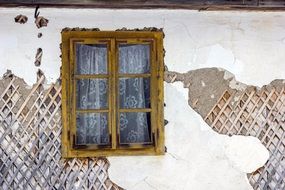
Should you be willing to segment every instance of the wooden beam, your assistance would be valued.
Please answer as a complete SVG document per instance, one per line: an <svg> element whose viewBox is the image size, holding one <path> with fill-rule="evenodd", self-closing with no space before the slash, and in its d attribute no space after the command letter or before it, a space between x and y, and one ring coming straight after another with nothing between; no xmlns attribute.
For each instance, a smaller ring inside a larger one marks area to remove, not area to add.
<svg viewBox="0 0 285 190"><path fill-rule="evenodd" d="M259 11L285 11L285 5L284 1L280 0L275 1L265 0L200 0L107 0L87 0L83 1L79 0L64 0L60 1L52 0L10 0L12 1L4 0L0 0L0 7L34 7L38 5L42 7L70 8L101 8L124 9L188 9L204 11L207 10L245 10L252 11L250 10Z"/></svg>

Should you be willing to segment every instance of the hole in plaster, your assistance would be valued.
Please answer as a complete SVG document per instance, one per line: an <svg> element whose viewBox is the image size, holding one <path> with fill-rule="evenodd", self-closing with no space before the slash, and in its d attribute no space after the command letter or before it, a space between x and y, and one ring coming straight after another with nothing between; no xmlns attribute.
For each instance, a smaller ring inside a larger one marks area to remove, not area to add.
<svg viewBox="0 0 285 190"><path fill-rule="evenodd" d="M38 48L37 51L35 58L36 59L34 64L36 65L34 66L38 66L37 67L41 65L41 61L43 52L41 48Z"/></svg>
<svg viewBox="0 0 285 190"><path fill-rule="evenodd" d="M16 16L14 19L16 23L25 24L27 22L28 18L27 16L23 15L19 14L21 15Z"/></svg>
<svg viewBox="0 0 285 190"><path fill-rule="evenodd" d="M49 21L47 21L49 20L41 16L39 17L37 17L35 21L35 23L37 27L37 28L46 27Z"/></svg>
<svg viewBox="0 0 285 190"><path fill-rule="evenodd" d="M13 75L11 70L7 70L6 73L3 74L3 79L10 78L13 76Z"/></svg>
<svg viewBox="0 0 285 190"><path fill-rule="evenodd" d="M37 28L41 28L42 27L47 26L48 22L49 22L48 19L44 18L43 16L39 16L40 12L38 11L39 7L38 5L35 10L34 16L35 20L35 25L36 23Z"/></svg>

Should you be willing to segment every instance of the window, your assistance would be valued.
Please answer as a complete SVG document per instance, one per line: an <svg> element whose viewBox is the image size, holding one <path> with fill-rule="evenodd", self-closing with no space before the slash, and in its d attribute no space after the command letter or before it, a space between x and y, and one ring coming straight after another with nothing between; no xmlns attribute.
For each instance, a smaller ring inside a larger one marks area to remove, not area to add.
<svg viewBox="0 0 285 190"><path fill-rule="evenodd" d="M64 30L62 33L62 116L63 123L62 140L62 153L63 157L86 157L120 155L158 155L164 153L163 99L163 33L159 31L80 31Z"/></svg>

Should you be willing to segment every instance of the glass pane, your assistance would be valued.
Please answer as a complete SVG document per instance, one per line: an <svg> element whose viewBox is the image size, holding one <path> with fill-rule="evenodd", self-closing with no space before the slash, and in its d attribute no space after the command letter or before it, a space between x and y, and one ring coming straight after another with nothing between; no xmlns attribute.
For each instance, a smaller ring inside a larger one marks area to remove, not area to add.
<svg viewBox="0 0 285 190"><path fill-rule="evenodd" d="M119 119L120 133L120 142L121 144L132 143L150 143L151 141L150 114L151 113L141 112L131 112L127 113L120 113Z"/></svg>
<svg viewBox="0 0 285 190"><path fill-rule="evenodd" d="M150 108L150 79L148 78L120 78L119 81L119 91L120 97L119 95L120 108Z"/></svg>
<svg viewBox="0 0 285 190"><path fill-rule="evenodd" d="M76 69L75 73L78 74L107 74L107 45L105 44L92 45L84 44L76 44Z"/></svg>
<svg viewBox="0 0 285 190"><path fill-rule="evenodd" d="M150 47L149 45L135 44L128 44L126 45L119 45L119 73L122 74L137 74L150 73Z"/></svg>
<svg viewBox="0 0 285 190"><path fill-rule="evenodd" d="M76 108L79 109L103 109L108 107L108 83L107 79L81 79L76 81Z"/></svg>
<svg viewBox="0 0 285 190"><path fill-rule="evenodd" d="M79 145L95 144L96 145L105 145L110 143L108 127L108 113L83 113L85 114L79 113L81 114L77 114L76 121L77 130L76 137L76 144Z"/></svg>

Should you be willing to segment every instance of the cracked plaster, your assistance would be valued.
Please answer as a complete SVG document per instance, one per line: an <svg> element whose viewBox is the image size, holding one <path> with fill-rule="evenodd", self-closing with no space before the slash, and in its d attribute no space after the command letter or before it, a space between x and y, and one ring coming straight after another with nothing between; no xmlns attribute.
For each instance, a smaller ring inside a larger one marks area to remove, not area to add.
<svg viewBox="0 0 285 190"><path fill-rule="evenodd" d="M127 189L189 189L194 187L201 190L210 188L215 189L227 189L231 186L231 189L252 189L246 178L246 172L252 172L263 165L267 160L268 156L268 152L256 138L250 137L236 136L230 137L213 132L197 113L187 105L187 90L183 88L181 83L177 83L171 84L165 84L166 98L166 102L165 117L170 121L166 128L166 145L168 151L165 156L127 157L112 157L108 158L111 163L111 167L109 170L109 177L116 183ZM20 88L19 90L25 94L28 89L23 79L16 77L16 81ZM0 81L1 86L6 86L9 81L8 77ZM176 99L179 101L172 101ZM124 175L121 175L123 171Z"/></svg>
<svg viewBox="0 0 285 190"><path fill-rule="evenodd" d="M146 26L152 26L164 29L165 35L164 44L166 51L165 62L170 70L184 73L190 70L198 70L205 67L212 67L223 68L234 74L238 81L250 85L261 86L268 83L276 78L284 78L285 70L283 65L285 47L284 40L284 27L285 16L278 12L271 13L251 12L203 12L180 10L124 10L56 9L41 9L42 14L50 20L49 27L37 29L31 19L24 25L19 26L12 22L15 15L21 12L29 17L33 17L34 9L11 8L13 9L0 8L1 15L0 24L5 29L0 31L1 46L0 51L0 75L8 69L12 70L16 75L25 79L30 86L36 81L36 77L30 73L36 73L37 69L33 66L34 52L36 48L41 47L45 51L40 68L46 74L47 83L53 82L59 77L60 67L60 31L66 27L100 28L104 30L113 30L124 27L131 28L142 28ZM166 119L170 121L166 128L166 136L168 152L164 157L109 157L111 164L110 171L111 179L127 189L242 189L251 189L245 173L260 167L267 159L268 153L258 140L252 137L230 137L216 134L205 123L200 116L187 105L188 92L178 83L166 84L166 99L167 107L165 111ZM213 75L219 73L218 77L226 78L230 86L235 89L243 88L243 85L236 85L229 74L220 69L214 70ZM199 85L205 88L210 88L212 84L204 80L199 81ZM247 158L249 150L257 155L255 160ZM219 97L217 91L209 94L214 101ZM199 107L200 102L193 99L190 103ZM247 146L250 142L251 146L247 147L245 155L240 146ZM45 35L40 39L36 38L39 31ZM226 88L228 84L220 84L221 88Z"/></svg>
<svg viewBox="0 0 285 190"><path fill-rule="evenodd" d="M196 69L208 67L217 67L226 69L235 75L237 80L250 85L261 86L267 84L276 78L283 78L285 70L282 70L285 54L284 31L285 15L279 12L236 12L229 11L219 12L215 11L207 12L203 12L184 10L132 10L90 9L63 9L41 8L41 14L49 19L49 26L38 29L36 28L33 19L29 19L26 24L20 25L14 22L14 17L20 13L25 15L29 18L33 18L34 13L34 9L26 8L0 8L1 17L0 22L1 29L0 36L1 43L0 52L1 61L0 76L8 69L12 70L14 74L25 79L30 86L37 80L30 72L36 73L37 68L33 67L34 53L37 48L41 47L45 53L42 59L42 64L40 68L47 75L47 83L51 83L59 77L60 63L60 31L66 27L100 28L102 30L115 30L118 28L137 28L152 27L163 28L165 35L164 44L166 51L165 62L170 71L185 72ZM40 31L44 36L39 39L37 35Z"/></svg>
<svg viewBox="0 0 285 190"><path fill-rule="evenodd" d="M169 122L165 127L167 152L164 156L130 157L108 157L111 164L109 171L110 178L119 185L127 189L137 190L142 189L167 189L172 190L179 189L184 190L193 189L206 190L210 189L229 190L241 190L252 189L246 177L246 173L252 172L264 165L269 156L268 152L258 139L253 137L235 136L230 137L213 132L212 130L195 111L187 105L188 92L183 88L181 83L176 83L172 84L165 84L166 98L165 116Z"/></svg>
<svg viewBox="0 0 285 190"><path fill-rule="evenodd" d="M260 88L252 85L247 85L236 80L235 76L227 70L220 68L201 68L203 69L192 70L186 73L182 73L171 71L166 71L165 73L164 80L169 83L172 83L178 81L182 82L184 87L189 89L188 94L188 104L204 118L211 110L226 90L232 93L236 93L235 98L230 103L234 105L238 100L239 95L241 95L244 91L261 90L264 88L268 90L275 88L279 91L284 85L285 79L277 79L264 86Z"/></svg>

